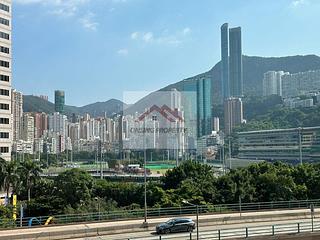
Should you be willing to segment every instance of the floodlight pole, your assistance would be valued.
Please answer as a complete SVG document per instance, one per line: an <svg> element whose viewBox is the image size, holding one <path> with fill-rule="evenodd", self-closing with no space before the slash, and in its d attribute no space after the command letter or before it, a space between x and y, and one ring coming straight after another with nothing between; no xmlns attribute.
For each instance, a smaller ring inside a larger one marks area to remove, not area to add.
<svg viewBox="0 0 320 240"><path fill-rule="evenodd" d="M302 155L302 128L300 127L298 128L299 146L299 158L301 166L303 164Z"/></svg>
<svg viewBox="0 0 320 240"><path fill-rule="evenodd" d="M147 219L147 181L146 162L147 154L146 149L146 145L145 140L146 142L145 135L145 118L144 121L144 131L143 138L144 156L144 220L143 224L145 228L146 227L148 226Z"/></svg>
<svg viewBox="0 0 320 240"><path fill-rule="evenodd" d="M146 172L146 149L144 149L144 224L147 225L147 188L146 181L147 183Z"/></svg>

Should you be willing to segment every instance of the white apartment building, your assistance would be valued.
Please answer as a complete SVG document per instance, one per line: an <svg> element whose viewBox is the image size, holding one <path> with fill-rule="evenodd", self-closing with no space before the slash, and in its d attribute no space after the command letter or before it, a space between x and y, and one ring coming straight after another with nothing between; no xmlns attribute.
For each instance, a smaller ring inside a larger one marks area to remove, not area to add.
<svg viewBox="0 0 320 240"><path fill-rule="evenodd" d="M264 72L263 85L263 96L276 95L282 96L282 76L285 75L289 74L289 73L282 71L269 71L265 73Z"/></svg>
<svg viewBox="0 0 320 240"><path fill-rule="evenodd" d="M320 89L320 70L314 70L316 71L299 72L299 73L284 75L282 77L282 87L283 97L295 97L297 96L306 94L310 92L319 91Z"/></svg>
<svg viewBox="0 0 320 240"><path fill-rule="evenodd" d="M213 120L213 127L214 131L219 132L220 130L220 121L219 117L214 117Z"/></svg>
<svg viewBox="0 0 320 240"><path fill-rule="evenodd" d="M11 104L11 44L11 38L12 40L11 31L11 0L0 0L0 157L8 161L12 160L11 159L12 137L12 127Z"/></svg>
<svg viewBox="0 0 320 240"><path fill-rule="evenodd" d="M48 125L49 131L59 134L65 138L66 138L67 130L67 116L63 115L58 112L56 112L51 115L49 115L49 127Z"/></svg>
<svg viewBox="0 0 320 240"><path fill-rule="evenodd" d="M22 132L23 140L29 142L33 143L34 141L35 130L34 125L34 117L30 114L32 113L24 113L23 116L23 123Z"/></svg>

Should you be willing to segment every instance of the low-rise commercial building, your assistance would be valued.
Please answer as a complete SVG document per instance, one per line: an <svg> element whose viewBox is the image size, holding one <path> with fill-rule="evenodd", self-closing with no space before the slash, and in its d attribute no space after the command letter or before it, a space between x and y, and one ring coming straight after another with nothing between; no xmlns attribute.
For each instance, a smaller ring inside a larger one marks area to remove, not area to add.
<svg viewBox="0 0 320 240"><path fill-rule="evenodd" d="M300 148L301 146L302 161L320 161L320 126L318 127L295 128L287 129L279 129L256 131L242 132L238 133L238 147L239 152L238 157L244 159L267 160L272 160L300 161Z"/></svg>
<svg viewBox="0 0 320 240"><path fill-rule="evenodd" d="M284 106L291 108L298 108L303 107L301 108L313 107L314 105L314 100L312 98L308 99L292 98L287 98L289 99L284 99Z"/></svg>

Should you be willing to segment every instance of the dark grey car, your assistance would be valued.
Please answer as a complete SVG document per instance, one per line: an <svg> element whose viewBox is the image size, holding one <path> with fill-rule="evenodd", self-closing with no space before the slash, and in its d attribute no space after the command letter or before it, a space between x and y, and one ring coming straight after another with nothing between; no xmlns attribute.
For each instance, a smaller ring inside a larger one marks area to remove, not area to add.
<svg viewBox="0 0 320 240"><path fill-rule="evenodd" d="M189 218L174 218L176 219L172 219L164 223L160 224L156 226L156 232L159 234L167 234L173 232L190 232L194 230L195 228L195 222L193 222L193 220Z"/></svg>

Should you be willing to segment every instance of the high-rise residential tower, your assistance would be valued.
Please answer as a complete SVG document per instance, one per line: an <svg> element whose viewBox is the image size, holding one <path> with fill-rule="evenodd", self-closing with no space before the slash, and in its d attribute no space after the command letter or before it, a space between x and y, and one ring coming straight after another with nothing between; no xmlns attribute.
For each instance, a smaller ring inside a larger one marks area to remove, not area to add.
<svg viewBox="0 0 320 240"><path fill-rule="evenodd" d="M14 89L13 89L11 93L11 103L12 123L12 140L14 141L21 140L22 138L22 128L23 108L23 96L21 92L19 92Z"/></svg>
<svg viewBox="0 0 320 240"><path fill-rule="evenodd" d="M65 97L65 92L60 90L56 90L55 93L55 112L58 112L62 114L64 113Z"/></svg>
<svg viewBox="0 0 320 240"><path fill-rule="evenodd" d="M225 133L228 135L230 135L235 127L243 123L243 107L242 100L239 98L230 98L224 101L224 109Z"/></svg>
<svg viewBox="0 0 320 240"><path fill-rule="evenodd" d="M0 157L8 161L11 160L12 134L12 128L11 105L11 37L11 0L0 0Z"/></svg>
<svg viewBox="0 0 320 240"><path fill-rule="evenodd" d="M230 97L229 75L229 34L228 23L224 23L221 27L221 83L222 83L221 87L221 91L223 100Z"/></svg>
<svg viewBox="0 0 320 240"><path fill-rule="evenodd" d="M35 138L41 138L43 136L45 131L48 130L48 115L45 113L33 113L34 120L35 132Z"/></svg>
<svg viewBox="0 0 320 240"><path fill-rule="evenodd" d="M23 116L23 123L22 132L23 140L29 142L31 142L33 146L35 131L34 122L34 118L31 113L24 113Z"/></svg>
<svg viewBox="0 0 320 240"><path fill-rule="evenodd" d="M230 92L230 96L233 97L242 97L243 95L243 76L242 55L242 48L241 31L241 27L237 27L235 28L230 28L229 31L229 51L230 55L229 62L229 72Z"/></svg>
<svg viewBox="0 0 320 240"><path fill-rule="evenodd" d="M282 71L269 71L265 73L264 72L263 85L263 96L276 95L282 96L282 76L285 74L289 74Z"/></svg>

